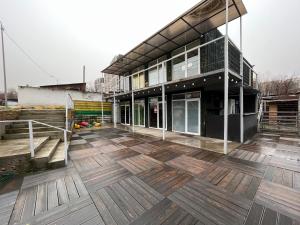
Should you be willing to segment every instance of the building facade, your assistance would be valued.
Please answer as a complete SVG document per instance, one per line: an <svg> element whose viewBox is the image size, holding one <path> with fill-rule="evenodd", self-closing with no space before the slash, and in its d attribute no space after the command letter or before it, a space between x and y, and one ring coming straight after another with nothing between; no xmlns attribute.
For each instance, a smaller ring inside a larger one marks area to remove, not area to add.
<svg viewBox="0 0 300 225"><path fill-rule="evenodd" d="M228 28L228 22L244 15L246 10L241 0L232 1L218 0L208 0L201 2L176 19L106 68L101 72L119 75L118 84L119 88L115 89L115 93L111 98L120 109L115 121L119 120L121 124L135 126L147 127L200 136L224 139L224 150L226 154L226 145L228 140L243 142L257 132L257 79L252 66L242 55L241 49L236 46L229 38L227 32L224 36L217 28L225 24Z"/></svg>

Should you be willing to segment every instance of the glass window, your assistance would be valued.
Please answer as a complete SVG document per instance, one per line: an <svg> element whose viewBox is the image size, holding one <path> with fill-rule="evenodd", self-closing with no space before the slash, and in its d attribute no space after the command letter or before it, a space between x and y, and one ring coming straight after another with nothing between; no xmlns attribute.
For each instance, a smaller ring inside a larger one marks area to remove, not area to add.
<svg viewBox="0 0 300 225"><path fill-rule="evenodd" d="M139 78L138 74L136 75L134 75L133 78L133 88L134 90L139 88Z"/></svg>
<svg viewBox="0 0 300 225"><path fill-rule="evenodd" d="M175 50L171 53L171 56L175 56L179 54L184 52L185 50L185 46L183 47L181 47Z"/></svg>
<svg viewBox="0 0 300 225"><path fill-rule="evenodd" d="M181 56L180 56L172 60L172 80L176 80L181 79L185 77L185 56L183 55Z"/></svg>
<svg viewBox="0 0 300 225"><path fill-rule="evenodd" d="M155 68L150 69L148 73L149 81L149 86L152 86L158 84L158 78L157 67L153 67Z"/></svg>
<svg viewBox="0 0 300 225"><path fill-rule="evenodd" d="M139 88L144 88L145 86L145 80L144 73L140 73L139 76Z"/></svg>
<svg viewBox="0 0 300 225"><path fill-rule="evenodd" d="M129 77L125 77L124 82L124 91L129 91Z"/></svg>
<svg viewBox="0 0 300 225"><path fill-rule="evenodd" d="M188 44L186 47L187 50L191 49L200 45L200 39L198 39Z"/></svg>
<svg viewBox="0 0 300 225"><path fill-rule="evenodd" d="M158 75L159 83L162 83L166 81L166 67L164 67L164 71L162 65L159 65L158 68Z"/></svg>
<svg viewBox="0 0 300 225"><path fill-rule="evenodd" d="M199 74L198 73L199 63L200 63L198 59L198 49L192 51L187 53L187 76L191 76Z"/></svg>

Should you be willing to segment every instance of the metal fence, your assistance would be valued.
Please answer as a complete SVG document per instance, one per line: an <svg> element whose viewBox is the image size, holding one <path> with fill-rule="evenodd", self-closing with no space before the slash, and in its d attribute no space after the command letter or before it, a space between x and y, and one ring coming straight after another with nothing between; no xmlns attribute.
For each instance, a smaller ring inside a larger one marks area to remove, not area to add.
<svg viewBox="0 0 300 225"><path fill-rule="evenodd" d="M261 117L259 126L261 131L280 132L296 133L300 134L300 112L296 111L273 111L275 112L269 111L263 111Z"/></svg>

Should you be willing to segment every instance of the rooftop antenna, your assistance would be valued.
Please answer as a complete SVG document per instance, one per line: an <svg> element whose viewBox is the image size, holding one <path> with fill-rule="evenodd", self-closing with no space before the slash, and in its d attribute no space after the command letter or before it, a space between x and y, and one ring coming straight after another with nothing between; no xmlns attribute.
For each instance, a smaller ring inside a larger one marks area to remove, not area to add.
<svg viewBox="0 0 300 225"><path fill-rule="evenodd" d="M1 33L2 49L2 54L3 64L3 68L4 84L4 91L5 101L5 105L6 109L8 107L7 102L7 86L6 75L5 60L4 44L3 34L4 28L2 23L0 20L1 28Z"/></svg>

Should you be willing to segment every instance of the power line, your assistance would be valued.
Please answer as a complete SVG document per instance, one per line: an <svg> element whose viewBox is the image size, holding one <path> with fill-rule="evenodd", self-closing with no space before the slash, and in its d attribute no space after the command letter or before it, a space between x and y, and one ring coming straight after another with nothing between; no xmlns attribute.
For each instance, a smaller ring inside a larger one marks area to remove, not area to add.
<svg viewBox="0 0 300 225"><path fill-rule="evenodd" d="M58 84L58 78L52 74L50 73L37 63L23 48L9 35L6 29L4 29L4 32L5 34L12 43L27 57L37 68L45 74L46 74L57 81ZM0 22L1 24L1 20Z"/></svg>

